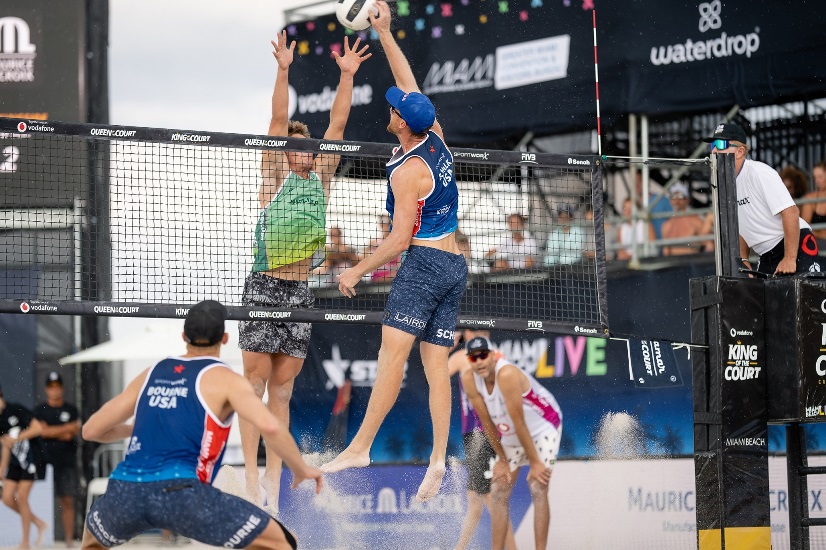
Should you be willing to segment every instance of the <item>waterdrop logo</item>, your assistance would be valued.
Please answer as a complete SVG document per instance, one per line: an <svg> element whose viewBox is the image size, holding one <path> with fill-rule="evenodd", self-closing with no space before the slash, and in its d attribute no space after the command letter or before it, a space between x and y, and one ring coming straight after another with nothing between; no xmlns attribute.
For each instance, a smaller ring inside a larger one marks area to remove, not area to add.
<svg viewBox="0 0 826 550"><path fill-rule="evenodd" d="M731 57L742 56L749 58L758 51L760 44L759 28L755 27L753 32L738 34L730 34L722 31L718 37L713 36L701 39L688 38L683 42L670 45L652 47L650 57L651 64L656 66L674 64L685 63ZM722 0L713 1L700 3L698 9L700 16L698 26L701 33L722 28Z"/></svg>
<svg viewBox="0 0 826 550"><path fill-rule="evenodd" d="M711 29L717 29L721 27L722 23L721 17L722 5L721 0L713 0L712 2L706 3L701 3L698 8L700 13L699 28L699 32L705 32Z"/></svg>

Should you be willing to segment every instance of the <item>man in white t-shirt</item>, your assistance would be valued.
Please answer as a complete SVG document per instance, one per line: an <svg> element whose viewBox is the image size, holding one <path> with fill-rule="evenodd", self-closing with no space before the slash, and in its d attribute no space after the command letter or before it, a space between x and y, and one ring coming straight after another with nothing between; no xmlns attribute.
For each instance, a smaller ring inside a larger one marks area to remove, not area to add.
<svg viewBox="0 0 826 550"><path fill-rule="evenodd" d="M466 346L467 358L472 367L461 374L462 383L468 398L478 415L485 433L496 454L492 467L490 512L493 550L504 550L509 514L509 501L521 466L529 466L527 480L534 507L534 532L536 548L546 549L550 522L550 509L548 497L548 487L559 449L562 429L562 412L554 396L534 378L511 363L495 351L490 341L484 337L474 337Z"/></svg>
<svg viewBox="0 0 826 550"><path fill-rule="evenodd" d="M736 183L736 193L738 205L738 225L740 237L740 254L747 267L752 268L747 260L750 248L761 257L756 268L762 273L778 275L821 271L818 255L818 246L810 227L799 215L799 210L775 169L763 163L746 158L749 148L744 130L734 123L726 122L718 125L711 137L703 140L711 143L711 152L733 153L735 157Z"/></svg>
<svg viewBox="0 0 826 550"><path fill-rule="evenodd" d="M529 269L537 267L539 248L537 243L525 230L525 219L521 214L513 213L508 216L507 222L509 233L503 236L499 244L485 255L485 259L491 259L495 262L492 267L493 272L509 269Z"/></svg>

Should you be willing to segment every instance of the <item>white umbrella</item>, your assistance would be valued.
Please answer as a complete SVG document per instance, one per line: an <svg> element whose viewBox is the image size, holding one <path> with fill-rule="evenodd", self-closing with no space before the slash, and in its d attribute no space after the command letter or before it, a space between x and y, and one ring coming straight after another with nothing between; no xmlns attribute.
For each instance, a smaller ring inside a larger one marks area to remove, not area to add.
<svg viewBox="0 0 826 550"><path fill-rule="evenodd" d="M165 357L182 355L186 353L186 346L181 336L183 323L174 326L157 324L147 324L140 330L132 332L127 336L123 336L86 349L59 359L61 365L96 362L109 362L139 360L145 360L155 362ZM230 341L221 348L221 360L234 368L242 366L241 350L237 347L237 323L227 321L227 330L230 334Z"/></svg>

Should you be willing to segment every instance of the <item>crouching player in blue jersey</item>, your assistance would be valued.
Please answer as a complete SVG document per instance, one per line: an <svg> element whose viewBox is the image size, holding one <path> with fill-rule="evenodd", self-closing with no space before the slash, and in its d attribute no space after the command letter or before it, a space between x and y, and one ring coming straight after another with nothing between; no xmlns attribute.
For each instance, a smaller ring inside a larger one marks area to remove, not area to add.
<svg viewBox="0 0 826 550"><path fill-rule="evenodd" d="M229 339L223 328L227 310L219 302L207 300L193 306L186 317L183 336L187 344L185 355L165 359L143 372L119 395L108 402L84 424L82 434L85 439L103 443L130 438L125 458L111 475L106 493L94 503L87 516L83 549L101 548L119 545L150 529L165 529L206 544L228 548L285 549L298 547L295 538L287 529L256 506L240 498L223 493L211 485L222 459L234 412L259 429L267 444L276 451L292 470L294 477L293 488L308 478L315 480L317 494L322 488L322 472L304 463L294 440L285 426L265 408L248 381L228 368L218 359L220 348ZM134 425L125 424L134 415Z"/></svg>

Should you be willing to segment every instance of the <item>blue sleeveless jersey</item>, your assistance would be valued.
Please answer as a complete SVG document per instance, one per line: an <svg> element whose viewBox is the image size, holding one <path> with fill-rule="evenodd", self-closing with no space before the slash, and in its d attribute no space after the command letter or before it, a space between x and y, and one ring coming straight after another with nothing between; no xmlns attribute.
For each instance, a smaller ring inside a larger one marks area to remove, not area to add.
<svg viewBox="0 0 826 550"><path fill-rule="evenodd" d="M386 206L392 223L395 201L390 183L394 172L410 158L417 157L423 160L429 169L433 182L432 190L428 195L418 200L418 209L413 232L413 238L428 240L438 240L457 230L458 224L458 193L453 166L453 157L440 137L434 131L429 131L427 138L409 151L405 153L401 147L397 148L386 167L388 183Z"/></svg>
<svg viewBox="0 0 826 550"><path fill-rule="evenodd" d="M200 382L202 374L212 368L227 368L219 359L210 357L186 358L171 357L158 362L148 373L136 406L133 432L124 461L119 464L111 476L112 479L133 482L150 482L174 479L197 479L205 483L212 483L224 453L231 425L232 416L222 423L206 406L200 392Z"/></svg>

